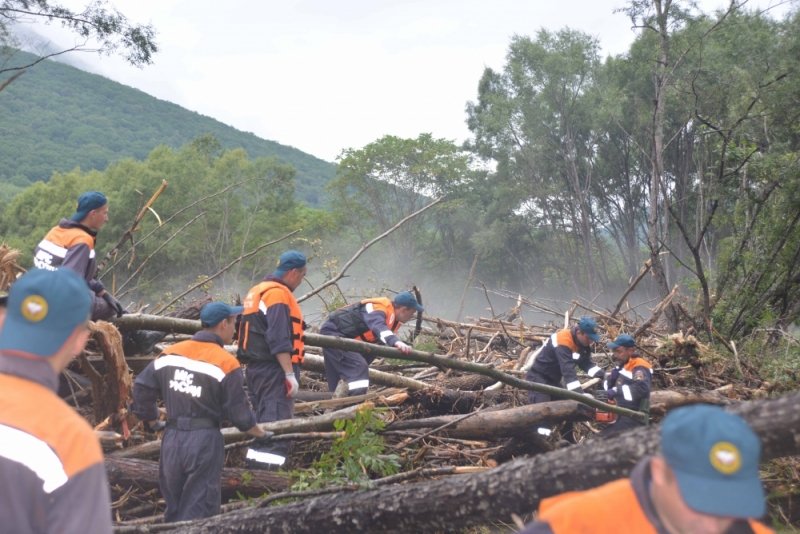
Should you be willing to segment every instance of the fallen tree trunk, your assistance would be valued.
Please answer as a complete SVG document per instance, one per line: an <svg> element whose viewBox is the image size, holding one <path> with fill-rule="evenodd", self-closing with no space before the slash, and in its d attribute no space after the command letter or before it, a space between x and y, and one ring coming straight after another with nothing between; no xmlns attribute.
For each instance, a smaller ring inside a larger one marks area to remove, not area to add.
<svg viewBox="0 0 800 534"><path fill-rule="evenodd" d="M268 471L234 468L224 468L221 477L222 492L224 497L230 497L240 493L245 496L256 497L269 492L285 490L290 486L291 482L288 476ZM110 484L116 484L124 486L135 486L146 490L159 487L159 464L155 461L129 458L119 458L108 455L105 459L105 466Z"/></svg>
<svg viewBox="0 0 800 534"><path fill-rule="evenodd" d="M353 419L360 409L369 409L375 406L371 403L363 403L363 404L346 408L326 414L304 418L297 418L258 424L263 430L277 434L329 431L333 429L333 424L336 420ZM115 452L110 455L119 458L144 458L158 455L160 448L161 440L156 440ZM244 439L250 439L249 435L233 427L220 429L226 443L240 441Z"/></svg>
<svg viewBox="0 0 800 534"><path fill-rule="evenodd" d="M446 357L427 352L413 350L407 355L395 348L344 338L307 333L303 336L305 343L310 346L334 348L357 352L367 355L422 362L441 367L451 368L490 377L497 381L525 390L546 393L558 398L578 401L593 407L638 419L643 417L637 412L610 405L584 395L558 387L535 383L520 379L498 370L487 366ZM126 329L140 329L169 331L177 333L195 333L200 327L199 321L195 321L138 314L129 314L116 319L115 323Z"/></svg>
<svg viewBox="0 0 800 534"><path fill-rule="evenodd" d="M535 510L541 499L566 491L586 489L611 480L627 476L635 462L645 456L656 452L658 445L658 426L637 429L610 440L594 440L531 458L523 458L482 473L453 476L437 480L314 498L274 508L250 508L175 526L174 532L213 533L277 532L307 533L394 532L452 531L498 521L509 522L513 513L523 517ZM747 402L730 409L745 418L761 438L763 450L762 460L800 454L800 392L775 399Z"/></svg>
<svg viewBox="0 0 800 534"><path fill-rule="evenodd" d="M532 428L543 423L550 425L569 420L586 420L587 416L578 403L573 401L554 401L546 403L534 404L499 410L486 410L452 425L442 432L443 436L462 439L483 440L524 435ZM707 392L656 391L651 394L651 415L662 415L668 410L682 405L699 403L724 404L729 400L717 393ZM421 419L399 420L387 425L386 430L407 430L437 427L452 423L463 416L457 415L448 415Z"/></svg>

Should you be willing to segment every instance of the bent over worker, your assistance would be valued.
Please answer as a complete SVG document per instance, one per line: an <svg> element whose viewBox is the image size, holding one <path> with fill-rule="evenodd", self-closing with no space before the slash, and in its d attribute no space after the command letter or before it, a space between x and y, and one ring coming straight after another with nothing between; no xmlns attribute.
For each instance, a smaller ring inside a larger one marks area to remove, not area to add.
<svg viewBox="0 0 800 534"><path fill-rule="evenodd" d="M640 357L634 338L627 334L620 334L614 341L607 344L608 348L613 351L615 366L607 375L604 384L608 401L614 402L620 407L645 413L649 412L649 406L652 372L652 366L648 361ZM618 416L615 422L602 429L598 436L609 437L631 428L645 425L645 423L627 416Z"/></svg>
<svg viewBox="0 0 800 534"><path fill-rule="evenodd" d="M603 378L604 374L603 369L593 363L591 356L591 343L600 340L596 321L590 317L582 317L576 325L570 328L560 330L550 336L536 358L533 365L526 375L526 380L555 387L562 387L562 380L567 390L575 392L581 392L581 384L577 376L577 369L580 368L592 377ZM552 401L551 395L546 393L529 391L529 403L533 404ZM537 432L542 435L550 435L552 429L545 427L538 427Z"/></svg>
<svg viewBox="0 0 800 534"><path fill-rule="evenodd" d="M298 251L290 250L281 254L277 269L249 291L243 302L244 308L238 336L239 342L237 356L246 366L246 376L248 389L259 423L289 419L293 418L294 398L299 389L299 367L304 357L304 323L302 313L293 293L306 275L306 257ZM286 461L291 446L289 442L283 441L267 446L252 445L246 452L246 465L258 469L279 469Z"/></svg>
<svg viewBox="0 0 800 534"><path fill-rule="evenodd" d="M756 520L766 512L765 497L759 475L760 442L758 437L741 417L712 405L694 405L671 410L662 423L660 431L660 454L640 460L628 478L616 480L590 490L565 493L542 501L536 521L528 525L520 534L618 533L693 534L770 533L771 529Z"/></svg>
<svg viewBox="0 0 800 534"><path fill-rule="evenodd" d="M411 347L398 338L396 334L402 324L412 319L416 313L424 310L410 291L399 292L392 301L385 297L368 298L332 312L320 329L320 334L359 340L372 343L380 343L397 349L406 354L411 351ZM331 348L323 348L325 371L329 390L334 392L341 378L346 381L349 395L358 395L366 393L369 385L369 373L368 368L374 357L351 351Z"/></svg>
<svg viewBox="0 0 800 534"><path fill-rule="evenodd" d="M224 460L224 443L220 428L221 421L229 421L239 429L255 437L263 437L266 433L258 426L244 390L244 378L239 361L224 349L224 345L232 342L236 317L244 308L211 301L201 309L200 317L202 329L191 338L168 347L137 376L134 385L132 412L147 424L158 419L157 397L164 398L168 420L160 451L159 474L160 488L166 502L165 521L170 522L208 517L219 513L221 502L221 476Z"/></svg>
<svg viewBox="0 0 800 534"><path fill-rule="evenodd" d="M34 269L15 281L8 294L6 318L0 334L0 519L0 530L7 532L111 533L112 529L110 496L101 447L90 425L57 395L58 376L83 349L90 333L87 327L91 306L91 300L84 281L73 272L65 269L50 271Z"/></svg>

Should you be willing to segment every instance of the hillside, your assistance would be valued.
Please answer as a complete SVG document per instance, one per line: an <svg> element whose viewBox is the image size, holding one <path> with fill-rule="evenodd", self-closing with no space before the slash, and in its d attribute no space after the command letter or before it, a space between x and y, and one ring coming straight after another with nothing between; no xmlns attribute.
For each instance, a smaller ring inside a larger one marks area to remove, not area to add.
<svg viewBox="0 0 800 534"><path fill-rule="evenodd" d="M143 159L155 147L162 144L178 148L201 135L210 134L217 138L224 148L244 148L251 157L275 157L297 168L296 199L317 207L324 202L324 185L336 174L334 165L291 147L259 138L251 133L239 131L216 120L148 95L141 91L61 63L45 61L30 69L0 93L0 197L7 197L16 190L38 180L48 180L54 171L67 171L79 166L82 170L103 169L110 163L128 157Z"/></svg>

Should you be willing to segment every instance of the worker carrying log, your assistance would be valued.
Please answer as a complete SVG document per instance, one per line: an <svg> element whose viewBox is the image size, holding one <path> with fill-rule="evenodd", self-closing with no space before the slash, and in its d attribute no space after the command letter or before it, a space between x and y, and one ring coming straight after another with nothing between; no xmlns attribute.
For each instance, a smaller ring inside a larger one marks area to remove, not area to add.
<svg viewBox="0 0 800 534"><path fill-rule="evenodd" d="M611 351L615 366L606 376L604 383L607 401L616 404L620 407L645 413L649 412L649 404L652 374L652 365L640 356L634 338L627 334L621 334L613 341L606 344ZM599 435L603 437L609 437L631 428L647 424L627 416L618 416L614 422L602 429Z"/></svg>
<svg viewBox="0 0 800 534"><path fill-rule="evenodd" d="M106 289L101 281L97 279L97 266L95 246L98 233L108 221L109 207L108 199L103 193L96 191L87 191L79 196L75 213L69 218L62 218L59 223L48 232L35 248L33 260L34 267L41 269L52 270L63 267L74 271L86 281L92 298L91 321L104 320L123 315L126 311L120 302ZM126 333L123 339L125 352L128 356L139 353L146 354L152 352L156 344L165 337L165 333L154 331L134 331Z"/></svg>
<svg viewBox="0 0 800 534"><path fill-rule="evenodd" d="M303 337L305 325L302 312L293 292L301 283L307 272L307 257L297 250L288 250L280 255L277 268L261 282L250 289L244 300L244 309L239 331L237 357L247 366L246 375L248 389L259 423L293 419L295 397L299 389L299 369L304 357L304 344ZM274 470L280 469L285 463L291 448L291 442L282 441L268 446L251 445L246 454L246 465L251 468Z"/></svg>
<svg viewBox="0 0 800 534"><path fill-rule="evenodd" d="M392 300L385 297L377 297L364 299L357 303L345 306L331 313L320 329L320 334L357 340L372 343L377 343L396 348L406 355L411 351L411 347L402 341L396 334L400 327L424 309L410 291L399 292ZM335 391L341 379L346 382L349 396L366 394L369 384L369 366L375 357L355 352L332 348L323 348L325 370L328 387L331 392Z"/></svg>
<svg viewBox="0 0 800 534"><path fill-rule="evenodd" d="M586 532L681 533L767 533L773 530L755 520L765 515L765 496L759 476L760 446L759 438L742 418L712 405L694 405L670 411L660 427L660 454L640 460L628 478L620 479L586 491L570 492L543 500L540 505L537 520L526 527L520 534L552 534Z"/></svg>
<svg viewBox="0 0 800 534"><path fill-rule="evenodd" d="M555 387L562 387L562 382L568 391L581 392L581 383L576 375L579 367L591 377L603 378L605 374L602 368L594 364L592 360L591 344L600 340L596 321L590 317L582 317L575 326L557 331L548 338L526 375L526 380ZM533 404L552 401L551 394L534 391L529 391L529 403ZM548 427L537 427L537 433L544 436L549 436L553 430ZM564 439L572 439L571 428L566 430Z"/></svg>
<svg viewBox="0 0 800 534"><path fill-rule="evenodd" d="M209 517L219 513L221 502L221 477L224 461L224 443L220 428L222 421L229 421L240 430L258 438L265 438L265 432L256 425L256 416L250 406L244 387L244 377L239 361L223 348L232 342L237 317L244 308L211 301L201 309L200 318L202 329L191 338L168 347L137 376L134 385L132 413L149 425L158 419L157 399L161 397L165 403L167 415L166 427L160 451L159 486L166 502L165 521L170 522Z"/></svg>
<svg viewBox="0 0 800 534"><path fill-rule="evenodd" d="M58 376L83 349L89 337L88 324L92 302L83 279L68 269L48 270L34 269L16 280L9 291L5 321L0 333L0 515L2 532L63 532L108 533L112 532L110 493L100 445L89 424L56 395Z"/></svg>

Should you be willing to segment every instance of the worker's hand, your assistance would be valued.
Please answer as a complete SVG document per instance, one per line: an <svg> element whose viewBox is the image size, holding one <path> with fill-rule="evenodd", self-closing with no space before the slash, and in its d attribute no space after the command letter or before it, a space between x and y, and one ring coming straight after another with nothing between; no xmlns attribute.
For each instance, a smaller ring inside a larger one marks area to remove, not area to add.
<svg viewBox="0 0 800 534"><path fill-rule="evenodd" d="M109 293L106 290L102 295L102 297L109 305L115 312L117 317L121 317L122 315L126 313L120 302L116 299Z"/></svg>
<svg viewBox="0 0 800 534"><path fill-rule="evenodd" d="M398 349L401 353L405 354L409 354L412 349L409 345L399 340L395 343L394 347Z"/></svg>
<svg viewBox="0 0 800 534"><path fill-rule="evenodd" d="M297 380L294 372L290 372L285 374L286 398L292 398L296 395L299 390L299 384Z"/></svg>
<svg viewBox="0 0 800 534"><path fill-rule="evenodd" d="M612 401L614 400L617 393L617 389L618 388L614 387L607 390L606 393L608 401Z"/></svg>

